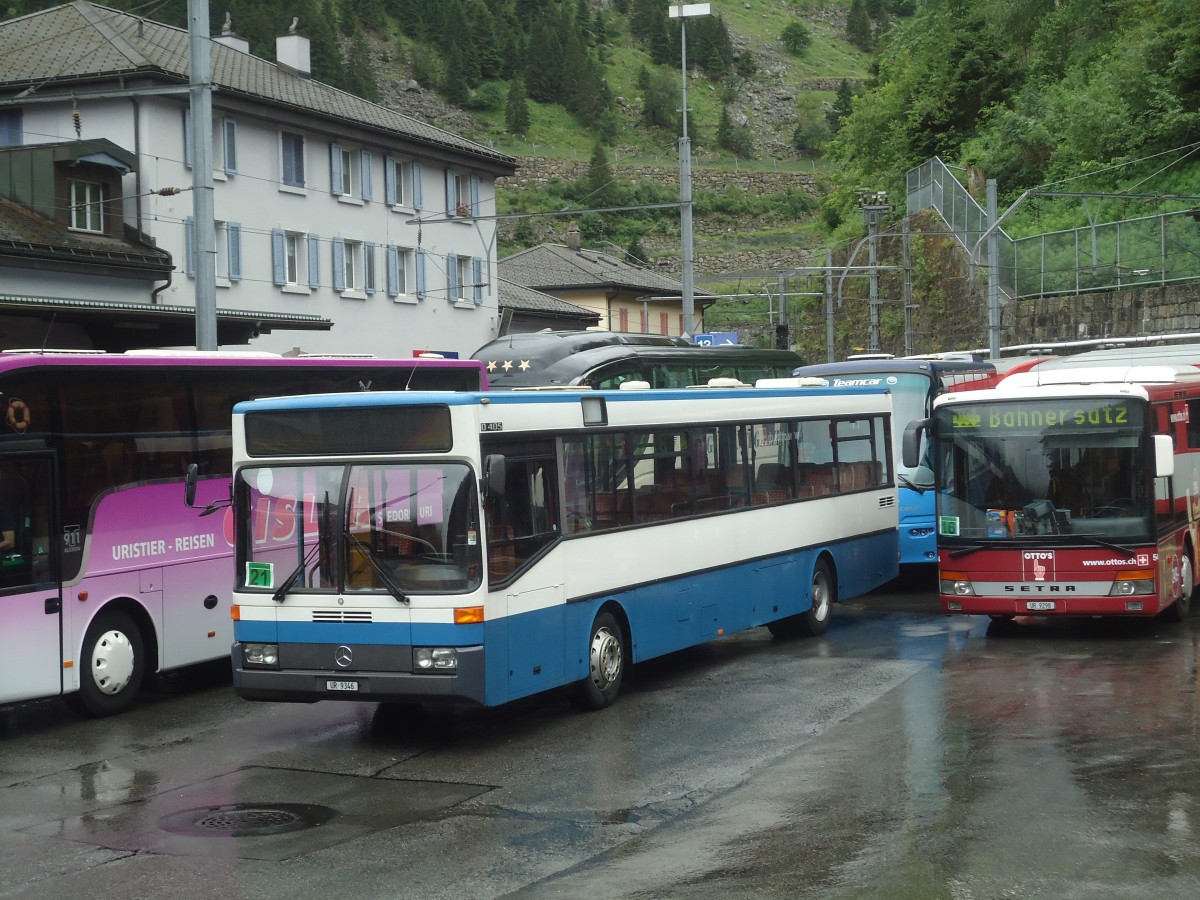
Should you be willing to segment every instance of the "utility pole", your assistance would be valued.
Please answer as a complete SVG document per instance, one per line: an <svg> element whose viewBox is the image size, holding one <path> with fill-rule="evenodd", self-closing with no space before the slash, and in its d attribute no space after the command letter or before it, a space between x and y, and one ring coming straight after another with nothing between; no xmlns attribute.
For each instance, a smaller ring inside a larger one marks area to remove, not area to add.
<svg viewBox="0 0 1200 900"><path fill-rule="evenodd" d="M998 226L998 202L997 179L989 178L986 182L986 210L989 226L987 236L988 270L987 300L988 304L989 338L989 354L992 359L998 359L1000 355L1001 337L1001 321L999 295Z"/></svg>
<svg viewBox="0 0 1200 900"><path fill-rule="evenodd" d="M863 192L860 196L859 207L868 230L869 252L869 284L870 350L877 351L881 349L879 318L877 247L878 224L880 220L892 208L888 205L886 192Z"/></svg>
<svg viewBox="0 0 1200 900"><path fill-rule="evenodd" d="M780 315L779 324L776 329L776 349L786 350L790 348L790 331L788 297L788 291L789 285L787 276L780 274L779 279L780 305Z"/></svg>
<svg viewBox="0 0 1200 900"><path fill-rule="evenodd" d="M909 221L906 216L902 222L903 274L903 297L905 340L905 355L910 357L913 353L913 312L916 307L912 302L912 276L911 253L911 239Z"/></svg>
<svg viewBox="0 0 1200 900"><path fill-rule="evenodd" d="M195 291L196 349L203 351L218 350L215 288L216 284L216 264L212 159L211 53L208 0L188 0L190 68L190 102L192 129L192 144L195 259L196 285Z"/></svg>
<svg viewBox="0 0 1200 900"><path fill-rule="evenodd" d="M672 4L669 8L669 18L680 18L681 32L682 109L682 134L679 140L680 193L681 219L681 263L683 331L688 340L694 337L694 298L691 154L687 125L688 106L687 101L686 22L687 18L711 15L710 3L694 4Z"/></svg>
<svg viewBox="0 0 1200 900"><path fill-rule="evenodd" d="M824 287L826 310L826 326L827 362L835 362L835 350L834 345L835 341L833 293L833 254L831 249L826 250Z"/></svg>

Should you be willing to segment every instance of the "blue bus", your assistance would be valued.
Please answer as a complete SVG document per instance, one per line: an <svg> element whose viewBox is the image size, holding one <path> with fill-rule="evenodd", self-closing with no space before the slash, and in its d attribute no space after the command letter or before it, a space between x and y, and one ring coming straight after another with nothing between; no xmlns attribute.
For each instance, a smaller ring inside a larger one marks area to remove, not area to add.
<svg viewBox="0 0 1200 900"><path fill-rule="evenodd" d="M909 422L928 418L931 414L934 398L945 392L994 386L998 375L992 362L967 355L963 358L867 358L798 367L792 375L824 378L831 387L885 389L893 396L892 443L896 456L895 469L899 490L899 543L901 564L937 564L934 499L933 494L913 487L923 480L914 477L914 469L904 466L901 456L902 435ZM920 458L923 466L932 468L928 446L923 446Z"/></svg>
<svg viewBox="0 0 1200 900"><path fill-rule="evenodd" d="M891 440L891 398L886 392L791 386L649 390L644 389L488 393L379 392L241 402L234 410L234 511L237 570L234 598L234 687L244 699L276 701L359 700L496 705L565 685L580 708L599 709L612 703L631 664L762 625L778 637L825 632L833 602L872 590L897 575L897 504Z"/></svg>

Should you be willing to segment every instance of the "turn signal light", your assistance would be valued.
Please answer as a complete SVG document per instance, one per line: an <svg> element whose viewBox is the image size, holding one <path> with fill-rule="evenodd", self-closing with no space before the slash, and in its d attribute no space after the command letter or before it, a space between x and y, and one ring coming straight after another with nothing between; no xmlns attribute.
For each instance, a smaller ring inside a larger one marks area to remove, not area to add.
<svg viewBox="0 0 1200 900"><path fill-rule="evenodd" d="M454 608L454 624L475 624L485 622L483 606Z"/></svg>

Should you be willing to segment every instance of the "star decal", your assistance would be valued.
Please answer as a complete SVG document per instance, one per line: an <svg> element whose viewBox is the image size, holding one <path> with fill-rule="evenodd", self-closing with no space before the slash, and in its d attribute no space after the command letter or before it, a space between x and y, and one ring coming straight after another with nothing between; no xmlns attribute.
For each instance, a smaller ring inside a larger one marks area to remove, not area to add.
<svg viewBox="0 0 1200 900"><path fill-rule="evenodd" d="M519 365L520 370L524 372L528 371L530 368L530 360L522 360Z"/></svg>
<svg viewBox="0 0 1200 900"><path fill-rule="evenodd" d="M486 364L486 370L490 373L496 371L497 363L493 360L489 360Z"/></svg>
<svg viewBox="0 0 1200 900"><path fill-rule="evenodd" d="M510 371L512 369L513 365L512 361L508 360L505 360L502 365L503 370L506 372Z"/></svg>

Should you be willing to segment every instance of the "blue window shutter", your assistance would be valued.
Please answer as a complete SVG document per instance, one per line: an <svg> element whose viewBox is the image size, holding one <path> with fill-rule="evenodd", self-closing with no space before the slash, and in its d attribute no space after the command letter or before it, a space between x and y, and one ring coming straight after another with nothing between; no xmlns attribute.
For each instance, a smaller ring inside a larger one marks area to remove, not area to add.
<svg viewBox="0 0 1200 900"><path fill-rule="evenodd" d="M192 134L191 119L191 112L189 107L183 107L183 143L184 149L183 158L185 167L192 168L193 159Z"/></svg>
<svg viewBox="0 0 1200 900"><path fill-rule="evenodd" d="M426 260L427 254L424 249L418 249L416 256L416 294L419 299L424 299L426 295Z"/></svg>
<svg viewBox="0 0 1200 900"><path fill-rule="evenodd" d="M456 213L456 207L458 200L457 193L455 187L456 183L454 177L454 173L447 168L444 173L445 177L445 189L446 211L448 216L454 216Z"/></svg>
<svg viewBox="0 0 1200 900"><path fill-rule="evenodd" d="M470 207L472 216L480 216L480 176L472 175L469 182L470 198Z"/></svg>
<svg viewBox="0 0 1200 900"><path fill-rule="evenodd" d="M385 202L389 205L395 205L397 201L396 162L394 158L390 156L384 156L384 163L385 189Z"/></svg>
<svg viewBox="0 0 1200 900"><path fill-rule="evenodd" d="M399 279L399 249L394 245L388 245L386 249L386 290L389 296L394 297L398 296L400 292Z"/></svg>
<svg viewBox="0 0 1200 900"><path fill-rule="evenodd" d="M484 262L482 258L476 257L472 257L473 299L476 305L483 305L483 285L484 279L483 270Z"/></svg>
<svg viewBox="0 0 1200 900"><path fill-rule="evenodd" d="M419 162L414 161L411 166L412 188L412 205L415 210L423 210L422 179L421 166Z"/></svg>
<svg viewBox="0 0 1200 900"><path fill-rule="evenodd" d="M345 249L344 239L340 237L334 237L332 244L333 272L332 278L333 286L336 291L344 291L346 287L344 275Z"/></svg>
<svg viewBox="0 0 1200 900"><path fill-rule="evenodd" d="M185 220L185 274L192 277L196 275L196 248L195 225L193 217L189 216Z"/></svg>
<svg viewBox="0 0 1200 900"><path fill-rule="evenodd" d="M458 269L458 258L457 254L452 253L447 255L447 299L451 301L455 301L459 299Z"/></svg>
<svg viewBox="0 0 1200 900"><path fill-rule="evenodd" d="M224 119L222 123L224 170L228 174L237 174L236 122L230 119Z"/></svg>
<svg viewBox="0 0 1200 900"><path fill-rule="evenodd" d="M23 146L23 111L19 109L10 109L0 110L0 146Z"/></svg>
<svg viewBox="0 0 1200 900"><path fill-rule="evenodd" d="M273 283L278 286L286 284L286 249L285 236L282 229L274 228L271 233L272 251Z"/></svg>
<svg viewBox="0 0 1200 900"><path fill-rule="evenodd" d="M340 146L331 142L330 147L331 187L331 193L338 195L343 193L342 155Z"/></svg>
<svg viewBox="0 0 1200 900"><path fill-rule="evenodd" d="M242 276L241 253L241 240L240 223L230 222L227 225L228 253L228 276L231 281L241 280Z"/></svg>
<svg viewBox="0 0 1200 900"><path fill-rule="evenodd" d="M364 150L360 152L360 161L361 179L360 177L362 199L368 202L373 200L372 169L372 154L368 151Z"/></svg>
<svg viewBox="0 0 1200 900"><path fill-rule="evenodd" d="M307 256L309 275L309 287L313 289L320 287L319 264L319 250L320 240L318 235L309 233L307 236Z"/></svg>
<svg viewBox="0 0 1200 900"><path fill-rule="evenodd" d="M364 251L363 280L365 293L369 295L376 291L376 272L375 268L376 258L376 244L369 242L363 243Z"/></svg>

